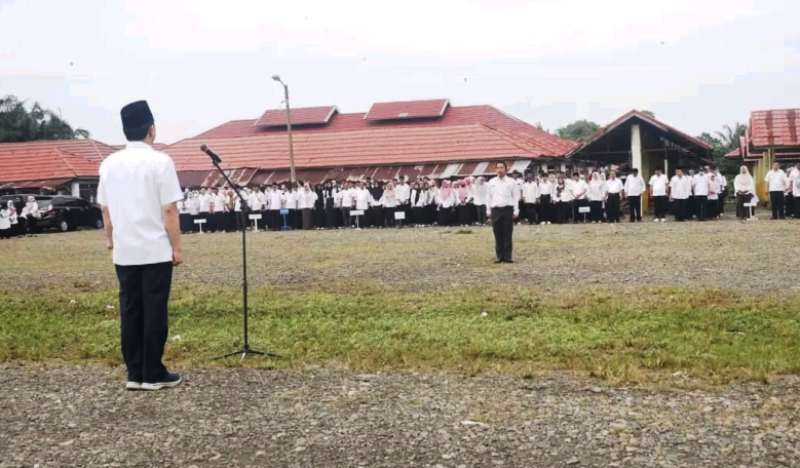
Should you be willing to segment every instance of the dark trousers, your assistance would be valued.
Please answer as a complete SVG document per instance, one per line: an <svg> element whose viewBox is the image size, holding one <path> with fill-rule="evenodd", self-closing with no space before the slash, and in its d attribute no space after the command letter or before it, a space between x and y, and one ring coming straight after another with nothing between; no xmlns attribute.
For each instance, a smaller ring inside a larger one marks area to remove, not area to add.
<svg viewBox="0 0 800 468"><path fill-rule="evenodd" d="M699 221L704 221L708 214L707 211L708 195L703 195L699 196L694 196L697 216Z"/></svg>
<svg viewBox="0 0 800 468"><path fill-rule="evenodd" d="M237 231L241 231L247 228L247 221L245 218L245 213L242 211L237 211L236 213L235 211L236 229Z"/></svg>
<svg viewBox="0 0 800 468"><path fill-rule="evenodd" d="M594 222L603 222L603 201L590 201L591 215L591 220Z"/></svg>
<svg viewBox="0 0 800 468"><path fill-rule="evenodd" d="M168 302L171 286L173 266L171 262L155 264L132 266L115 266L120 287L121 341L123 358L127 367L128 381L137 382L154 383L160 380L168 373L162 362L163 354L168 332Z"/></svg>
<svg viewBox="0 0 800 468"><path fill-rule="evenodd" d="M580 213L580 208L588 206L587 203L588 203L586 199L580 199L576 200L573 200L572 205L573 203L573 219L576 224L580 221L585 221L588 217L584 214Z"/></svg>
<svg viewBox="0 0 800 468"><path fill-rule="evenodd" d="M641 196L629 196L628 198L630 213L630 222L637 221L642 221L641 210Z"/></svg>
<svg viewBox="0 0 800 468"><path fill-rule="evenodd" d="M726 199L728 194L728 190L723 190L723 191L719 196L718 205L718 213L720 214L724 214L724 208Z"/></svg>
<svg viewBox="0 0 800 468"><path fill-rule="evenodd" d="M423 215L423 208L421 207L416 206L412 208L412 224L417 225L422 225L424 224Z"/></svg>
<svg viewBox="0 0 800 468"><path fill-rule="evenodd" d="M180 229L182 233L188 233L192 231L192 219L190 214L186 213L179 214Z"/></svg>
<svg viewBox="0 0 800 468"><path fill-rule="evenodd" d="M709 218L714 219L719 217L719 199L709 199L706 204L706 214Z"/></svg>
<svg viewBox="0 0 800 468"><path fill-rule="evenodd" d="M214 225L215 231L219 232L223 232L226 230L225 217L225 212L217 212L213 214L214 220Z"/></svg>
<svg viewBox="0 0 800 468"><path fill-rule="evenodd" d="M772 219L784 219L784 191L770 191L770 203L772 210Z"/></svg>
<svg viewBox="0 0 800 468"><path fill-rule="evenodd" d="M688 203L688 199L673 199L673 206L675 218L676 221L683 221L687 218Z"/></svg>
<svg viewBox="0 0 800 468"><path fill-rule="evenodd" d="M794 196L794 213L793 215L795 219L799 219L800 217L800 197L796 196ZM12 224L12 228L13 230L13 226Z"/></svg>
<svg viewBox="0 0 800 468"><path fill-rule="evenodd" d="M557 205L558 209L557 210L557 223L562 224L568 223L569 218L571 210L571 202L558 201Z"/></svg>
<svg viewBox="0 0 800 468"><path fill-rule="evenodd" d="M212 214L209 212L200 212L196 219L205 219L206 223L202 227L203 232L212 232L214 228L214 220ZM198 228L198 232L199 230L201 228Z"/></svg>
<svg viewBox="0 0 800 468"><path fill-rule="evenodd" d="M539 222L551 222L551 195L541 195L540 197L539 212Z"/></svg>
<svg viewBox="0 0 800 468"><path fill-rule="evenodd" d="M785 195L785 213L786 217L792 217L794 214L794 204L795 206L794 198L793 194L791 192Z"/></svg>
<svg viewBox="0 0 800 468"><path fill-rule="evenodd" d="M749 217L749 207L744 206L745 203L749 203L752 197L750 193L746 194L738 193L736 195L736 214L738 219L744 219Z"/></svg>
<svg viewBox="0 0 800 468"><path fill-rule="evenodd" d="M343 222L343 226L346 228L350 227L353 225L353 221L351 218L350 214L351 208L347 208L343 207L341 210Z"/></svg>
<svg viewBox="0 0 800 468"><path fill-rule="evenodd" d="M491 212L491 220L495 241L496 257L498 261L512 261L512 245L513 223L513 214L514 208L510 206L506 207L501 207L493 208Z"/></svg>
<svg viewBox="0 0 800 468"><path fill-rule="evenodd" d="M608 221L614 223L619 223L621 217L620 206L620 202L621 198L619 193L609 193L606 204L606 209Z"/></svg>
<svg viewBox="0 0 800 468"><path fill-rule="evenodd" d="M446 227L450 225L452 218L452 214L453 208L439 207L438 220L439 226Z"/></svg>
<svg viewBox="0 0 800 468"><path fill-rule="evenodd" d="M524 203L524 211L520 212L523 213L526 220L531 224L537 224L537 205L533 203Z"/></svg>
<svg viewBox="0 0 800 468"><path fill-rule="evenodd" d="M304 208L302 211L302 230L310 230L314 228L313 221L313 214L312 209L308 208Z"/></svg>
<svg viewBox="0 0 800 468"><path fill-rule="evenodd" d="M479 225L485 225L487 220L486 209L486 205L478 205L476 206L477 212L477 216L476 218Z"/></svg>
<svg viewBox="0 0 800 468"><path fill-rule="evenodd" d="M654 208L655 219L665 219L667 211L667 204L668 198L665 196L653 196Z"/></svg>

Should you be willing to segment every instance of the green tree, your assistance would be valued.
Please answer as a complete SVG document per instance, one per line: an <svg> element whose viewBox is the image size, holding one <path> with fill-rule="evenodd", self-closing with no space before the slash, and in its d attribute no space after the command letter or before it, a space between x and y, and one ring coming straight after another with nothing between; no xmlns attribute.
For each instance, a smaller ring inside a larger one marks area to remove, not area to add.
<svg viewBox="0 0 800 468"><path fill-rule="evenodd" d="M0 142L21 142L41 140L51 140L89 138L89 132L83 129L75 129L57 114L36 103L27 111L24 101L20 101L16 96L7 96L0 99Z"/></svg>
<svg viewBox="0 0 800 468"><path fill-rule="evenodd" d="M596 123L584 119L582 120L578 120L556 130L556 135L560 138L567 140L578 141L583 141L595 134L601 127Z"/></svg>
<svg viewBox="0 0 800 468"><path fill-rule="evenodd" d="M712 154L713 159L722 172L727 173L734 173L738 172L738 162L725 158L725 155L739 147L740 141L740 137L746 133L747 129L746 125L737 122L732 126L728 125L724 125L722 131L714 132L714 135L707 132L702 133L698 138L710 144L714 147Z"/></svg>
<svg viewBox="0 0 800 468"><path fill-rule="evenodd" d="M641 110L641 112L649 116L654 119L656 118L656 117L655 113L649 110Z"/></svg>

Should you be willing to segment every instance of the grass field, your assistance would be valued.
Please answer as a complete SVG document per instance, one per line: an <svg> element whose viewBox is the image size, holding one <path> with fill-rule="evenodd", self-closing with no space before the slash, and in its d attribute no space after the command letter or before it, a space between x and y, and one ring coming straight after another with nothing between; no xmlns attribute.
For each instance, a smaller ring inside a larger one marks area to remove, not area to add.
<svg viewBox="0 0 800 468"><path fill-rule="evenodd" d="M434 368L473 373L495 370L531 377L550 370L579 371L614 382L671 381L675 373L702 382L718 383L733 380L770 380L774 375L800 372L800 341L797 222L742 223L728 221L699 224L521 227L515 232L515 265L493 265L490 229L461 230L321 231L250 235L251 345L282 355L280 359L248 361L245 365L277 367L344 366L360 370ZM119 365L118 312L113 269L100 232L80 232L4 242L3 266L0 283L0 362L99 361ZM186 237L186 264L176 272L167 360L183 366L206 366L210 357L233 350L241 344L239 236L224 234Z"/></svg>

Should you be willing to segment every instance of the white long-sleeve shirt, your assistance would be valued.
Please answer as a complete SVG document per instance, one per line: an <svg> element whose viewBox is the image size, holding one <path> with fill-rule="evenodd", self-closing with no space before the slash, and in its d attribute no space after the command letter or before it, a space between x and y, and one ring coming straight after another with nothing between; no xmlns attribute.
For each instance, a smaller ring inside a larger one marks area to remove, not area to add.
<svg viewBox="0 0 800 468"><path fill-rule="evenodd" d="M539 193L540 197L543 196L550 196L554 195L555 185L548 180L539 183Z"/></svg>
<svg viewBox="0 0 800 468"><path fill-rule="evenodd" d="M472 192L473 203L477 206L484 206L488 204L488 187L484 181L483 185L476 182L471 188Z"/></svg>
<svg viewBox="0 0 800 468"><path fill-rule="evenodd" d="M383 207L388 208L393 208L398 206L398 201L397 196L395 190L389 191L387 189L384 193L380 201Z"/></svg>
<svg viewBox="0 0 800 468"><path fill-rule="evenodd" d="M396 194L398 202L402 204L409 201L410 197L411 189L408 184L399 184L395 189Z"/></svg>
<svg viewBox="0 0 800 468"><path fill-rule="evenodd" d="M298 201L297 203L298 209L310 209L314 208L316 200L319 198L315 191L311 190L307 191L303 190L298 193Z"/></svg>
<svg viewBox="0 0 800 468"><path fill-rule="evenodd" d="M353 204L354 189L345 189L340 192L341 198L341 203L340 207L345 208L351 208Z"/></svg>
<svg viewBox="0 0 800 468"><path fill-rule="evenodd" d="M604 201L606 194L606 183L595 184L589 183L588 188L587 194L589 201Z"/></svg>
<svg viewBox="0 0 800 468"><path fill-rule="evenodd" d="M521 196L520 191L520 187L515 180L508 177L496 177L488 182L489 190L489 205L487 205L487 211L490 215L492 208L513 206L514 215L519 215L519 206L518 201Z"/></svg>
<svg viewBox="0 0 800 468"><path fill-rule="evenodd" d="M280 210L281 208L283 192L279 190L273 190L268 193L269 210Z"/></svg>
<svg viewBox="0 0 800 468"><path fill-rule="evenodd" d="M788 187L788 180L786 174L783 170L779 169L777 171L773 169L768 172L765 178L765 182L767 182L769 187L767 191L774 192L779 191L784 192Z"/></svg>
<svg viewBox="0 0 800 468"><path fill-rule="evenodd" d="M449 208L455 206L458 202L457 194L456 193L456 189L451 188L448 195L445 195L445 191L441 189L439 191L436 198L436 203L443 208Z"/></svg>
<svg viewBox="0 0 800 468"><path fill-rule="evenodd" d="M424 190L419 190L420 194L417 200L417 190L412 189L410 200L411 205L414 207L424 207L427 201L427 194Z"/></svg>
<svg viewBox="0 0 800 468"><path fill-rule="evenodd" d="M199 210L203 213L210 212L211 208L211 205L213 201L213 196L208 194L204 194L199 196Z"/></svg>
<svg viewBox="0 0 800 468"><path fill-rule="evenodd" d="M525 182L522 187L522 196L526 204L532 204L537 203L539 196L539 188L537 183L533 182Z"/></svg>
<svg viewBox="0 0 800 468"><path fill-rule="evenodd" d="M641 196L645 190L646 186L644 180L641 175L636 175L630 174L626 179L624 188L626 196Z"/></svg>

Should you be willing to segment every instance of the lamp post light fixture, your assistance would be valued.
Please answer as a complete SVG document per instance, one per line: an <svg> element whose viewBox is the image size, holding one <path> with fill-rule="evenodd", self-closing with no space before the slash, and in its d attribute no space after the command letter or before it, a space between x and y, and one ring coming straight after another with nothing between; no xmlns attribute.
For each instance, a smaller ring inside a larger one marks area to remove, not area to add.
<svg viewBox="0 0 800 468"><path fill-rule="evenodd" d="M273 80L279 83L283 86L284 90L286 109L286 116L289 144L290 166L290 177L293 187L296 183L296 175L294 159L293 141L290 111L290 106L288 85L285 84L281 79L279 75L276 74L272 76Z"/></svg>

